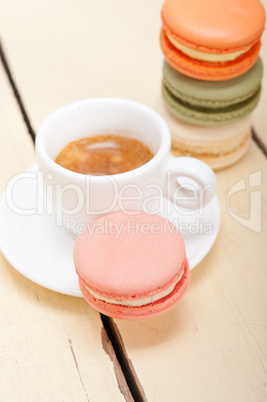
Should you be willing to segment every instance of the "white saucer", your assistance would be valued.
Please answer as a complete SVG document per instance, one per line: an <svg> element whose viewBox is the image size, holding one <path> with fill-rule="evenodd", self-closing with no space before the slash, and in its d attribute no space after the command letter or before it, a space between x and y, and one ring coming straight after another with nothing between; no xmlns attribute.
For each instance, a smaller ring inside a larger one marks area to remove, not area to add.
<svg viewBox="0 0 267 402"><path fill-rule="evenodd" d="M34 282L47 288L64 294L81 297L80 291L72 257L73 249L76 238L74 234L67 234L65 228L55 226L55 217L51 215L34 213L37 203L37 182L36 178L37 166L34 165L16 177L16 186L8 186L0 202L0 248L5 257L17 271ZM194 212L192 216L178 215L175 209L171 207L171 213L163 216L177 224L184 238L187 255L191 269L195 267L207 254L214 244L220 225L220 209L217 197L216 197L202 211ZM23 214L17 212L24 210ZM9 208L12 202L12 210ZM17 207L19 211L13 211ZM170 203L166 200L168 207Z"/></svg>

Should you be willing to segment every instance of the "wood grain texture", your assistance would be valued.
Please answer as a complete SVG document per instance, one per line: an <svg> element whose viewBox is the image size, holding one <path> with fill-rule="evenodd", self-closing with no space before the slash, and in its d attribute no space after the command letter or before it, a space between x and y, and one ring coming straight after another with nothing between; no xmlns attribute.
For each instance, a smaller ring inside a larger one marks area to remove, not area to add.
<svg viewBox="0 0 267 402"><path fill-rule="evenodd" d="M77 5L71 1L49 0L42 4L32 0L6 2L5 0L0 0L0 20L2 41L24 102L35 130L36 131L45 117L55 109L65 104L76 100L90 97L109 96L129 98L145 104L152 104L160 84L162 57L159 44L159 37L161 0L145 1L139 0L133 1L117 0L112 2L108 0L95 1L91 0L81 0Z"/></svg>
<svg viewBox="0 0 267 402"><path fill-rule="evenodd" d="M236 165L217 173L218 185L217 193L222 211L222 225L217 241L207 257L193 270L189 292L180 305L162 317L137 322L115 320L125 348L149 401L230 402L267 401L266 368L267 341L266 252L267 230L266 220L267 174L266 160L257 146L253 143L248 155ZM162 0L133 1L117 0L82 0L78 2L51 0L41 3L31 0L0 1L1 38L15 79L35 131L47 115L59 106L78 99L97 96L112 96L129 98L153 107L160 89L162 58L158 40ZM0 400L9 395L11 400L70 401L102 400L115 401L124 399L117 385L113 364L102 348L100 317L81 300L47 291L18 274L0 254ZM15 173L34 163L35 158L31 142L2 69L0 75L0 183L2 192L7 180ZM266 145L266 99L267 87L265 74L261 101L254 115L254 128ZM263 62L267 65L266 35L265 31L262 50ZM236 188L241 191L230 194Z"/></svg>
<svg viewBox="0 0 267 402"><path fill-rule="evenodd" d="M192 271L190 288L183 301L175 309L163 316L145 321L129 323L115 320L131 360L146 392L148 400L155 401L166 400L176 402L178 397L186 401L264 401L267 397L266 387L267 323L266 309L267 303L266 285L267 277L267 256L266 252L267 232L266 228L267 214L267 174L266 161L254 143L247 156L238 164L217 174L218 184L218 192L222 214L222 222L219 235L213 248L205 259ZM262 225L259 233L244 226L235 220L236 214L248 220L250 210L250 191L261 191L261 210L252 210L254 225L261 214ZM246 183L246 190L231 196L227 208L227 195L233 186L244 179ZM255 172L260 172L262 184L249 190L248 177Z"/></svg>
<svg viewBox="0 0 267 402"><path fill-rule="evenodd" d="M0 252L0 401L7 401L88 401L97 401L102 400L121 401L125 399L119 388L110 357L103 349L101 339L102 324L98 313L89 307L83 299L65 296L38 286L17 272L5 259ZM0 185L2 193L10 177L35 162L34 152L32 143L5 75L0 63L0 85L1 89L0 104Z"/></svg>

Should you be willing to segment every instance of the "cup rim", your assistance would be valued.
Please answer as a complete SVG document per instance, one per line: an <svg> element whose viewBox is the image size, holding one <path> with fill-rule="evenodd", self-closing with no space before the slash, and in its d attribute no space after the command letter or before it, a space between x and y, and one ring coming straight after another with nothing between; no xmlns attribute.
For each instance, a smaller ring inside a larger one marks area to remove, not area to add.
<svg viewBox="0 0 267 402"><path fill-rule="evenodd" d="M59 174L67 176L76 181L84 180L85 177L90 177L90 180L102 180L108 177L116 179L120 179L138 176L149 169L153 168L162 158L170 153L171 141L171 137L169 129L165 121L157 112L145 105L135 101L123 98L109 97L96 97L94 98L88 98L72 102L64 105L57 109L47 116L40 126L37 132L35 145L37 157L37 159L41 159L47 166L51 165L51 172L53 171ZM140 110L141 112L149 114L152 118L157 120L160 127L161 141L159 148L157 152L152 159L143 165L135 169L121 173L109 175L97 175L85 174L71 171L59 165L49 156L44 143L46 135L46 127L55 116L67 110L67 109L72 110L87 104L94 104L92 103L98 104L109 103L122 104Z"/></svg>

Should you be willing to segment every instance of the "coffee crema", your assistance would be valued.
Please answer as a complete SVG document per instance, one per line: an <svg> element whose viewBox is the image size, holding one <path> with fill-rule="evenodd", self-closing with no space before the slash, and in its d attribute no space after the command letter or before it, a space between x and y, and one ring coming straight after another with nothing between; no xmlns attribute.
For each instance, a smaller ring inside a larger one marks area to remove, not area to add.
<svg viewBox="0 0 267 402"><path fill-rule="evenodd" d="M61 166L71 171L84 174L99 175L110 175L122 173L135 169L143 165L153 158L154 155L146 145L136 139L125 137L109 135L95 135L97 136L88 137L69 143L58 155L55 162Z"/></svg>

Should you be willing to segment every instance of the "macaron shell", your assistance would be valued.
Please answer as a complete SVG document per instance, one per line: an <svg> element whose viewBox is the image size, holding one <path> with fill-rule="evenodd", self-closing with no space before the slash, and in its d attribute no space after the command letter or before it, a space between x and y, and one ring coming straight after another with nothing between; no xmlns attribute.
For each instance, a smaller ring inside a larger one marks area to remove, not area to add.
<svg viewBox="0 0 267 402"><path fill-rule="evenodd" d="M85 299L91 306L101 313L114 318L132 320L137 320L144 319L157 316L162 314L170 310L176 306L182 299L186 292L190 282L189 265L186 258L184 268L184 273L181 279L174 289L172 293L162 299L150 304L145 305L140 307L131 307L120 305L107 303L98 299L95 299L86 288L81 280L79 280L80 288Z"/></svg>
<svg viewBox="0 0 267 402"><path fill-rule="evenodd" d="M198 50L217 53L218 49L224 52L236 50L240 50L245 46L251 45L258 40L263 31L265 23L265 13L264 8L259 0L188 0L184 1L170 0L165 0L162 10L162 15L163 21L172 34L176 35L177 41L184 41L184 44Z"/></svg>
<svg viewBox="0 0 267 402"><path fill-rule="evenodd" d="M204 107L217 109L240 103L252 97L261 87L261 81L263 74L263 65L260 57L259 56L256 62L246 73L232 79L221 81L203 81L192 78L180 73L172 67L164 59L163 66L163 83L172 94L180 100L194 106Z"/></svg>
<svg viewBox="0 0 267 402"><path fill-rule="evenodd" d="M251 137L251 129L250 127L244 131L236 132L236 135L229 139L229 138L224 139L220 142L216 142L208 141L205 143L200 140L190 141L190 139L184 139L180 137L172 136L172 151L175 155L192 156L199 158L207 156L212 156L213 158L220 157L223 155L236 151L243 143L247 142L247 139Z"/></svg>
<svg viewBox="0 0 267 402"><path fill-rule="evenodd" d="M228 124L232 122L236 121L246 116L252 112L258 104L260 97L260 90L257 91L250 99L246 100L239 104L222 108L215 109L213 108L207 108L207 107L203 109L193 108L188 105L181 102L170 93L164 84L162 87L162 95L165 102L168 107L173 114L182 119L192 124L208 126L209 125L216 125Z"/></svg>
<svg viewBox="0 0 267 402"><path fill-rule="evenodd" d="M229 152L223 152L217 155L210 154L189 152L184 152L179 148L177 149L173 144L171 151L174 156L178 157L187 156L194 157L200 159L207 164L214 170L218 170L226 168L234 164L244 157L247 153L249 149L251 140L251 134L248 134L245 139L238 147L233 150Z"/></svg>
<svg viewBox="0 0 267 402"><path fill-rule="evenodd" d="M169 41L163 28L162 27L160 34L160 43L162 51L168 63L176 70L184 74L197 79L208 81L218 81L230 79L238 76L249 70L254 64L256 62L261 45L260 41L256 42L249 50L233 61L223 62L207 62L193 59L184 54L173 46L170 41Z"/></svg>
<svg viewBox="0 0 267 402"><path fill-rule="evenodd" d="M179 276L186 256L184 241L181 235L175 226L165 219L158 215L135 211L135 215L130 215L119 211L104 216L94 221L89 227L76 241L74 249L74 261L77 273L90 288L105 297L123 299L140 298L158 293L159 289L165 289L172 285Z"/></svg>
<svg viewBox="0 0 267 402"><path fill-rule="evenodd" d="M169 111L161 96L159 96L156 101L154 108L165 120L170 130L172 139L172 146L171 150L172 154L178 157L183 156L191 156L199 159L205 162L214 170L226 167L236 162L245 155L249 148L251 136L252 124L252 116L251 114L235 122L223 125L215 126L196 126L181 120Z"/></svg>

